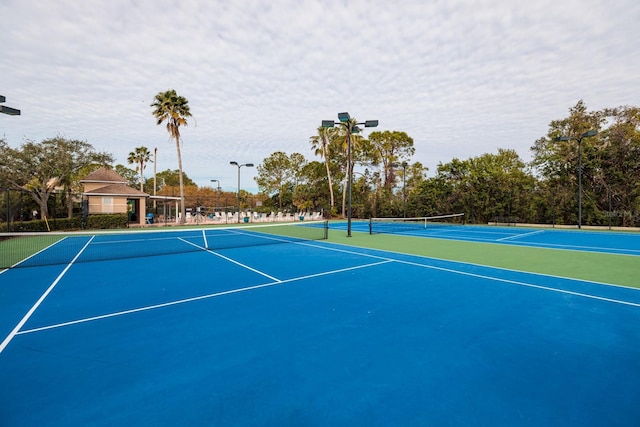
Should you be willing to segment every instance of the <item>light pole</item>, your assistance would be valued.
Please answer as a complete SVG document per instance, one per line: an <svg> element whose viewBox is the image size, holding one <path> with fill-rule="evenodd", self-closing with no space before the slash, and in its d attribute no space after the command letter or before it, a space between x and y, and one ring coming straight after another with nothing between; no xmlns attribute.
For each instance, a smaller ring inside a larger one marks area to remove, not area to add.
<svg viewBox="0 0 640 427"><path fill-rule="evenodd" d="M154 199L153 204L154 214L158 215L157 214L157 202L156 198L157 194L157 172L156 174L157 168L157 147L155 147L154 150L154 162L153 160L154 166L154 189L153 193Z"/></svg>
<svg viewBox="0 0 640 427"><path fill-rule="evenodd" d="M351 203L352 171L351 134L360 132L358 125L363 125L366 127L378 127L378 120L368 120L364 122L354 122L347 111L342 113L338 113L339 122L335 122L332 120L322 120L322 127L327 128L331 128L335 125L341 125L347 130L347 161L348 165L347 170L347 191L348 195L347 210L347 218L348 222L347 231L347 237L351 237L351 230L352 214Z"/></svg>
<svg viewBox="0 0 640 427"><path fill-rule="evenodd" d="M220 181L216 179L212 179L211 182L217 182L217 186L216 190L217 194L216 208L219 209L219 205L220 191L221 187L220 186Z"/></svg>
<svg viewBox="0 0 640 427"><path fill-rule="evenodd" d="M578 142L578 205L578 228L581 229L582 221L582 150L581 146L583 138L595 136L599 133L594 130L590 130L585 132L577 138L572 137L562 136L555 138L556 141L569 141L574 140Z"/></svg>
<svg viewBox="0 0 640 427"><path fill-rule="evenodd" d="M248 167L253 167L254 165L253 163L239 164L238 162L232 161L229 164L237 166L238 172L238 179L237 192L238 214L238 224L240 221L240 169L245 166Z"/></svg>

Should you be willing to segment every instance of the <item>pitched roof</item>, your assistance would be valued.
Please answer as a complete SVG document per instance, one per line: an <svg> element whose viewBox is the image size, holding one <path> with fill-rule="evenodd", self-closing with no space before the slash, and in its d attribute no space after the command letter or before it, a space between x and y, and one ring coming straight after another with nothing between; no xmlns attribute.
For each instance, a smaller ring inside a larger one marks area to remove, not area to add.
<svg viewBox="0 0 640 427"><path fill-rule="evenodd" d="M147 197L150 195L148 194L128 186L124 184L118 183L114 183L89 191L88 191L83 194L90 195L109 195L132 196Z"/></svg>
<svg viewBox="0 0 640 427"><path fill-rule="evenodd" d="M116 172L114 170L101 167L90 174L80 181L83 182L94 182L117 183L122 183L126 184L127 180L121 176Z"/></svg>

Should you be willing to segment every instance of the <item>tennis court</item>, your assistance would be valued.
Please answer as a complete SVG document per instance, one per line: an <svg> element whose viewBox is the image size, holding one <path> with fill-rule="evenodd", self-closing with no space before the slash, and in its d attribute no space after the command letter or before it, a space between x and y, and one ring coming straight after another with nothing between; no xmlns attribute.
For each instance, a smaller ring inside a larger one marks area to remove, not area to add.
<svg viewBox="0 0 640 427"><path fill-rule="evenodd" d="M603 267L640 265L636 243L620 243L629 254L523 247L408 236L386 236L355 232L353 239L346 239L339 223L332 223L328 241L316 233L265 233L266 229L224 228L153 234L127 234L122 237L90 236L72 244L63 239L29 260L34 266L5 269L0 276L0 378L3 384L0 402L0 426L135 425L323 425L527 425L636 426L640 417L640 290L613 280L576 279L569 274L550 274L406 252L403 248L434 245L444 256L464 244L481 257L495 247L519 254L529 251L551 253L554 259L567 252L586 263L594 256L606 259ZM541 239L544 233L520 237ZM321 224L307 226L323 232Z"/></svg>
<svg viewBox="0 0 640 427"><path fill-rule="evenodd" d="M406 236L425 237L472 242L490 243L592 252L640 255L640 234L631 232L610 232L543 228L473 225L463 225L458 223L436 222L426 222L424 218L408 219L398 218L389 224L386 219L380 218L380 224L362 221L355 221L353 227L355 231L366 232L397 233ZM332 228L339 229L346 229L346 223L335 223ZM452 217L456 216L433 217L435 218Z"/></svg>

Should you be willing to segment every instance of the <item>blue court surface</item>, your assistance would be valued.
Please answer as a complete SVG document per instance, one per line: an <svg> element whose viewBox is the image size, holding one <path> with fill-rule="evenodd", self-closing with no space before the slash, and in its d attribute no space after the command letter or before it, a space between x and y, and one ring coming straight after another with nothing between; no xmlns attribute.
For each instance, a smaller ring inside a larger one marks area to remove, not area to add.
<svg viewBox="0 0 640 427"><path fill-rule="evenodd" d="M0 273L0 426L8 426L440 426L639 426L640 418L640 291L636 289L331 244L325 241L294 242L82 263L83 254L91 258L92 242L78 252L78 258L66 264L10 269ZM183 238L179 241L192 247L200 243Z"/></svg>

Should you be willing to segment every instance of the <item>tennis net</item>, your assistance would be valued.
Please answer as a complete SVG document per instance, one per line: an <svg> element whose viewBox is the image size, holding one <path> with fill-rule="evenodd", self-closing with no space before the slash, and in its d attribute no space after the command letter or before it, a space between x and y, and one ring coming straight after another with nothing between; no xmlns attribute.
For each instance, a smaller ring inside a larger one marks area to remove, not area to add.
<svg viewBox="0 0 640 427"><path fill-rule="evenodd" d="M385 233L389 234L396 233L403 233L434 228L460 225L464 225L464 213L453 214L424 217L400 218L370 218L369 225L370 234Z"/></svg>
<svg viewBox="0 0 640 427"><path fill-rule="evenodd" d="M143 257L210 250L216 250L274 244L328 239L328 221L290 224L274 224L234 227L222 227L195 229L139 230L93 232L5 233L0 233L0 269L63 264Z"/></svg>

